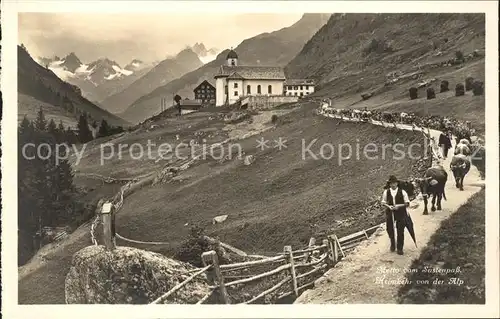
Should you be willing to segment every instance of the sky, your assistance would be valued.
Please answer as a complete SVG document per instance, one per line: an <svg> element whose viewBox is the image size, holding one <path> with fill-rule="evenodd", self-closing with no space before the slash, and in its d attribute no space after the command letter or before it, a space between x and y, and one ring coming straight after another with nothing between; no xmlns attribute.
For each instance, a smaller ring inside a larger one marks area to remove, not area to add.
<svg viewBox="0 0 500 319"><path fill-rule="evenodd" d="M258 13L232 14L228 13L214 14L180 14L122 13L118 14L74 13L19 13L18 42L24 44L33 57L50 57L56 55L63 57L73 51L85 64L100 58L105 57L125 65L135 58L148 62L163 60L166 56L175 54L187 46L201 41L208 49L214 47L220 50L236 46L245 39L264 32L271 32L291 25L300 19L303 13Z"/></svg>

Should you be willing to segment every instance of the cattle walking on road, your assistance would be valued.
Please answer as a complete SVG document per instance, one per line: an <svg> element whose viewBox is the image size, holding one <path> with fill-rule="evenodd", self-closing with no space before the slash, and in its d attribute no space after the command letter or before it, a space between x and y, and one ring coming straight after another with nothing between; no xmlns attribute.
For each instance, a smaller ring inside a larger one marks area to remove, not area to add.
<svg viewBox="0 0 500 319"><path fill-rule="evenodd" d="M470 156L471 154L470 148L466 144L460 143L458 144L457 144L455 148L454 155L461 154L466 156Z"/></svg>
<svg viewBox="0 0 500 319"><path fill-rule="evenodd" d="M450 164L450 168L454 176L455 182L456 187L463 191L463 181L470 169L471 163L467 156L460 154L456 155L454 155L452 159Z"/></svg>
<svg viewBox="0 0 500 319"><path fill-rule="evenodd" d="M441 201L442 199L446 200L445 187L448 176L446 170L442 166L438 165L438 166L428 168L425 173L423 178L419 178L415 179L415 184L420 190L423 197L424 203L424 209L423 214L428 216L428 197L432 195L432 204L431 211L442 210Z"/></svg>

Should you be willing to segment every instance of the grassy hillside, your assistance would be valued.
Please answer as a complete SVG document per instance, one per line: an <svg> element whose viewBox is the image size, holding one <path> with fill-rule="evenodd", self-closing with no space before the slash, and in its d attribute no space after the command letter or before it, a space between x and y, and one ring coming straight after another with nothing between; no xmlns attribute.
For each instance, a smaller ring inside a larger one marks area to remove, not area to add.
<svg viewBox="0 0 500 319"><path fill-rule="evenodd" d="M82 113L88 113L92 120L99 121L105 119L110 125L116 125L125 126L129 124L127 121L100 108L86 99L80 94L80 90L76 87L59 79L52 71L41 66L32 59L28 52L18 46L18 93L33 97L35 99L60 108L64 111L62 104L71 105L69 113L74 114L75 119Z"/></svg>
<svg viewBox="0 0 500 319"><path fill-rule="evenodd" d="M377 94L368 100L363 101L359 94L349 95L333 99L334 105L339 108L356 108L361 109L365 107L382 111L397 112L413 112L418 115L435 115L452 117L466 121L470 121L473 126L480 134L484 134L485 130L485 96L473 96L472 91L468 91L464 96L459 97L455 97L454 86L459 83L465 84L465 78L470 76L476 79L484 82L485 78L485 73L484 58L477 61L473 61L464 65L459 68L436 68L426 73L424 79L429 79L434 78L435 80L429 87L434 88L436 95L436 99L426 100L426 91L427 87L423 87L418 90L418 99L414 100L410 100L408 90L411 87L415 87L420 80L416 79L404 80L399 83L385 87L385 90ZM451 90L444 93L439 93L439 85L442 80L449 81ZM332 91L326 89L317 93L319 95L326 96L330 96Z"/></svg>
<svg viewBox="0 0 500 319"><path fill-rule="evenodd" d="M350 143L355 150L356 142L362 147L367 143L385 144L423 142L420 135L404 131L395 136L392 130L370 125L340 124L335 120L314 115L315 104L306 104L297 109L266 112L253 117L253 122L246 121L238 124L226 124L218 110L193 113L180 117L158 118L153 122L140 125L135 131L112 137L114 143L146 145L149 140L157 145L167 142L174 146L196 137L206 139L208 144L268 128L264 133L243 139L240 144L245 154L255 156L256 161L246 167L240 159L220 161L209 157L199 161L167 183L144 187L126 198L124 205L117 216L117 231L123 236L144 241L165 241L170 243L162 246L134 245L137 247L172 255L187 236L191 225L199 225L206 228L207 233L250 253L274 253L283 249L283 245L304 246L310 237L334 231L340 236L380 223L384 219L380 212L364 211L365 206L379 196L387 176L393 172L402 178L409 176L414 160L393 161L388 159L392 152L388 149L386 158L357 160L355 156L339 165L336 158L314 160L308 156L304 161L301 156L302 138L308 144L315 139L319 139L311 149L317 155L322 142L335 144ZM64 303L64 275L69 267L70 256L89 243L86 234L76 242L72 242L46 256L46 262L38 269L19 281L20 303ZM101 192L100 180L93 183L84 175L92 173L117 177L131 177L159 171L170 163L147 159L133 160L126 149L122 159L116 157L100 166L98 143L112 141L107 138L94 141L89 144L80 165L75 166L77 173L76 185L92 189L96 196ZM280 137L285 138L286 149L271 148L262 150L256 148L256 140L261 136L270 141L270 147ZM212 217L228 213L228 218L223 224L211 225ZM271 124L271 114L278 114L278 124ZM120 241L118 245L131 245ZM153 147L152 156L156 155Z"/></svg>
<svg viewBox="0 0 500 319"><path fill-rule="evenodd" d="M158 87L166 84L203 65L198 56L190 48L182 51L174 58L167 59L161 62L144 75L123 89L103 100L100 104L109 111L115 113L121 113L134 101L138 99L142 96L151 92ZM168 101L172 103L172 96L167 96ZM160 105L159 98L156 105Z"/></svg>
<svg viewBox="0 0 500 319"><path fill-rule="evenodd" d="M468 54L475 49L484 49L485 31L485 19L483 14L353 14L334 14L329 20L304 46L302 50L286 67L287 75L294 77L313 77L325 84L337 78L362 72L363 81L357 85L375 84L385 77L386 73L446 58L453 57L458 49ZM438 51L442 54L437 56Z"/></svg>
<svg viewBox="0 0 500 319"><path fill-rule="evenodd" d="M475 127L484 125L484 97L450 98L451 92L438 96L437 100L425 101L425 92L428 87L433 87L438 94L441 80L448 80L452 92L457 83L464 83L467 76L484 81L485 18L483 14L335 14L304 46L302 50L286 67L287 77L310 77L316 79L320 84L314 96L332 98L336 108L375 108L388 110L422 113L426 106L428 114L454 116L466 120L471 120ZM459 65L439 66L441 62L455 58L458 50L466 56L471 54L478 49L479 57L470 59ZM435 79L429 86L419 89L419 100L409 101L408 89L421 81ZM374 93L370 99L363 101L360 96L364 93ZM400 78L391 84L389 80L394 78L391 73ZM419 77L404 76L419 73Z"/></svg>
<svg viewBox="0 0 500 319"><path fill-rule="evenodd" d="M407 274L408 279L414 284L403 286L399 292L399 302L415 304L427 303L438 304L485 304L485 193L484 189L475 195L451 217L443 222L438 230L433 236L419 258L413 262L411 268L420 270L416 272ZM432 273L420 271L426 268L455 269L460 266L461 273ZM444 284L438 285L415 284L416 280L427 280L431 283L440 279ZM461 280L463 284L448 284L453 277Z"/></svg>
<svg viewBox="0 0 500 319"><path fill-rule="evenodd" d="M42 107L45 117L49 121L53 118L57 125L62 120L64 127L71 127L76 128L77 120L74 115L67 111L61 108L38 100L28 95L22 94L18 94L18 123L20 123L24 117L26 115L29 120L34 120L40 107Z"/></svg>
<svg viewBox="0 0 500 319"><path fill-rule="evenodd" d="M237 160L228 161L221 164L214 160L201 162L178 177L182 181L144 188L127 198L117 220L119 232L126 237L148 241L168 241L171 245L159 249L165 253L170 253L187 234L189 229L185 224L202 224L208 231L235 246L251 252L262 253L281 250L284 243L302 246L315 231L325 231L333 227L340 236L380 221L381 216L369 216L354 213L380 193L380 187L391 172L403 178L410 173L409 167L413 162L408 159L403 161L352 159L339 166L335 160L301 160L302 139L309 142L317 138L320 146L322 142L360 144L362 148L366 143L373 142L379 145L400 142L421 142L421 136L408 132L401 132L395 137L383 129L369 125L343 124L337 126L337 121L314 116L311 109L306 108L286 115L281 119L287 123L261 135L272 141L281 137L287 140L287 148L282 150L272 149L261 151L255 149L257 136L241 141L244 152L256 156L256 161L247 167ZM211 226L211 217L228 213L230 218L219 226ZM317 224L320 229L312 230L310 224Z"/></svg>
<svg viewBox="0 0 500 319"><path fill-rule="evenodd" d="M291 26L280 30L269 33L265 33L245 40L239 45L235 49L239 56L239 63L242 65L274 65L285 66L300 51L302 47L317 31L327 20L330 14L305 14L300 20ZM139 122L159 112L160 108L160 97L165 97L171 100L172 94L179 94L183 97L194 98L193 89L204 80L214 82L213 78L220 66L225 63L228 49L219 54L215 60L163 86L162 86L134 101L128 101L130 106L120 116L132 122Z"/></svg>

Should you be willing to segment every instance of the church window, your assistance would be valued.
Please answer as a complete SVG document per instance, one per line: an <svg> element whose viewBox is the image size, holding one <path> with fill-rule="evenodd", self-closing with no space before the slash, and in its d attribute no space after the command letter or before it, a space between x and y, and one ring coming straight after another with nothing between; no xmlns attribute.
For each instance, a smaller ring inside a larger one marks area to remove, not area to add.
<svg viewBox="0 0 500 319"><path fill-rule="evenodd" d="M247 94L251 94L251 86L249 85L247 85Z"/></svg>
<svg viewBox="0 0 500 319"><path fill-rule="evenodd" d="M260 94L261 94L261 85L258 85L257 88L257 93Z"/></svg>
<svg viewBox="0 0 500 319"><path fill-rule="evenodd" d="M238 88L238 83L234 83L234 88Z"/></svg>
<svg viewBox="0 0 500 319"><path fill-rule="evenodd" d="M234 66L235 66L235 60L231 60L231 65Z"/></svg>
<svg viewBox="0 0 500 319"><path fill-rule="evenodd" d="M272 94L272 85L268 85L268 94Z"/></svg>

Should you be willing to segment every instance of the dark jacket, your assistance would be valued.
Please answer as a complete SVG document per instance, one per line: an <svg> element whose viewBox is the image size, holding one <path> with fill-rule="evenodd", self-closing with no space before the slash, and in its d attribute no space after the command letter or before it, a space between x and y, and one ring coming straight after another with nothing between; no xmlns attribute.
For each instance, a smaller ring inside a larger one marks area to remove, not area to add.
<svg viewBox="0 0 500 319"><path fill-rule="evenodd" d="M450 138L446 135L443 133L441 133L439 137L439 140L438 145L444 145L444 147L449 148L451 148L452 147Z"/></svg>

